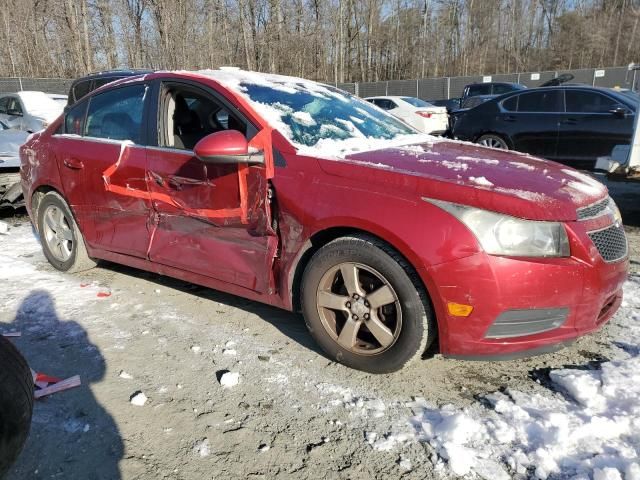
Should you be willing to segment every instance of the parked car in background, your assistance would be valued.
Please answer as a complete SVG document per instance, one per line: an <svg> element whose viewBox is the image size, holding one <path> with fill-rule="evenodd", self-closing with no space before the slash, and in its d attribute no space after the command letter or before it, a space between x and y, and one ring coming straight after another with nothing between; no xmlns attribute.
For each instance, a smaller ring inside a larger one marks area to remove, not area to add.
<svg viewBox="0 0 640 480"><path fill-rule="evenodd" d="M62 113L64 106L49 97L46 93L37 91L22 91L14 93L6 93L0 95L0 120L6 125L11 128L33 132L40 130L46 127Z"/></svg>
<svg viewBox="0 0 640 480"><path fill-rule="evenodd" d="M152 70L142 69L119 69L98 72L76 79L72 84L68 96L68 105L71 105L92 91L108 83L124 78L152 72Z"/></svg>
<svg viewBox="0 0 640 480"><path fill-rule="evenodd" d="M426 133L440 135L444 133L448 127L448 117L446 108L434 106L423 100L414 97L396 96L380 96L376 97L367 97L365 100L379 107L412 126L419 131Z"/></svg>
<svg viewBox="0 0 640 480"><path fill-rule="evenodd" d="M490 98L512 92L526 89L527 87L518 83L498 82L488 82L484 83L477 83L466 85L459 103L460 108L472 108L478 104L478 103L470 101L473 97L483 97L485 101Z"/></svg>
<svg viewBox="0 0 640 480"><path fill-rule="evenodd" d="M332 87L296 78L225 69L199 72L159 72L112 83L89 94L44 131L34 134L21 148L21 179L29 214L38 233L45 256L56 269L71 272L91 268L99 258L185 280L290 310L301 310L311 334L332 359L358 369L379 373L395 371L421 356L434 341L444 356L490 359L550 351L604 325L619 308L628 267L627 241L617 208L602 184L568 167L515 153L450 141L423 134L371 104Z"/></svg>
<svg viewBox="0 0 640 480"><path fill-rule="evenodd" d="M22 130L12 129L2 122L0 122L0 208L8 207L17 208L24 205L24 203L20 181L19 169L20 165L19 152L20 146L27 140L29 133Z"/></svg>
<svg viewBox="0 0 640 480"><path fill-rule="evenodd" d="M46 94L55 101L60 103L63 107L67 105L68 101L68 95L60 94L56 94L48 93L50 94Z"/></svg>
<svg viewBox="0 0 640 480"><path fill-rule="evenodd" d="M638 104L628 96L611 89L583 86L566 86L546 87L513 92L488 101L456 117L451 132L454 138L465 140L500 149L512 149L569 164L581 168L593 168L598 157L610 154L616 145L630 143L635 115Z"/></svg>

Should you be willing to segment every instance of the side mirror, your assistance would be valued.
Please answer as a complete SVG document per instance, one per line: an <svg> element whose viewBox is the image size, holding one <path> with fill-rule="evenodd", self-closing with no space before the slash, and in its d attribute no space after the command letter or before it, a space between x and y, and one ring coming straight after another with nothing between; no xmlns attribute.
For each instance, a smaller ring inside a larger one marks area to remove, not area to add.
<svg viewBox="0 0 640 480"><path fill-rule="evenodd" d="M236 130L226 130L213 133L201 139L194 147L194 153L197 158L203 162L213 164L234 164L241 163L260 164L264 163L264 157L259 153L249 152L249 145L244 135L240 132Z"/></svg>

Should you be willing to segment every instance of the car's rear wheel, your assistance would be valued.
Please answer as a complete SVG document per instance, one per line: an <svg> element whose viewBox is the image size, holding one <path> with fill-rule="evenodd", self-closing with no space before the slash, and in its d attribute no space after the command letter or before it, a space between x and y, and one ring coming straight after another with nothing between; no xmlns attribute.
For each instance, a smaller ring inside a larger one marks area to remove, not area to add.
<svg viewBox="0 0 640 480"><path fill-rule="evenodd" d="M29 433L33 408L33 379L31 371L23 357L8 340L0 336L0 397L0 479L5 474L21 452Z"/></svg>
<svg viewBox="0 0 640 480"><path fill-rule="evenodd" d="M41 200L37 208L38 224L38 230L44 254L48 260L56 269L72 273L89 269L95 266L96 262L88 256L83 237L65 200L57 192L48 192Z"/></svg>
<svg viewBox="0 0 640 480"><path fill-rule="evenodd" d="M312 335L330 357L350 367L374 373L385 373L397 371L413 360L419 358L433 341L436 334L435 322L426 293L417 275L400 254L384 242L367 235L356 235L337 239L318 250L307 265L302 280L302 307L306 323Z"/></svg>
<svg viewBox="0 0 640 480"><path fill-rule="evenodd" d="M481 145L486 146L491 148L507 150L510 148L507 143L503 138L498 135L492 134L485 134L478 138L479 139L475 142Z"/></svg>

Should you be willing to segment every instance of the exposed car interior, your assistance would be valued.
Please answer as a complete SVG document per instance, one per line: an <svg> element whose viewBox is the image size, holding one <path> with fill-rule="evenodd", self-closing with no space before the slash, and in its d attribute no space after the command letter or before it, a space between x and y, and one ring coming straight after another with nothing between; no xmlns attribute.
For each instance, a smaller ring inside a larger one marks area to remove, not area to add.
<svg viewBox="0 0 640 480"><path fill-rule="evenodd" d="M201 139L212 133L225 130L237 130L246 135L246 123L232 114L218 101L214 97L199 89L173 85L165 85L161 98L161 122L159 142L161 146L179 149L192 150Z"/></svg>

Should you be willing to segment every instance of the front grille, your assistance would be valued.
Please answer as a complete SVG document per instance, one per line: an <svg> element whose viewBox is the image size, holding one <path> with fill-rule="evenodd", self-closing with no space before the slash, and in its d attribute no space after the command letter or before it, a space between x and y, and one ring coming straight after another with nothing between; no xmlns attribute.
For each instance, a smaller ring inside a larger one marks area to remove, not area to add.
<svg viewBox="0 0 640 480"><path fill-rule="evenodd" d="M613 262L621 260L627 256L628 248L627 241L624 229L622 225L613 225L602 230L587 233L605 262Z"/></svg>
<svg viewBox="0 0 640 480"><path fill-rule="evenodd" d="M593 204L581 208L577 210L577 216L578 220L584 220L597 217L607 210L607 206L608 207L611 200L610 197L606 197L606 198Z"/></svg>

